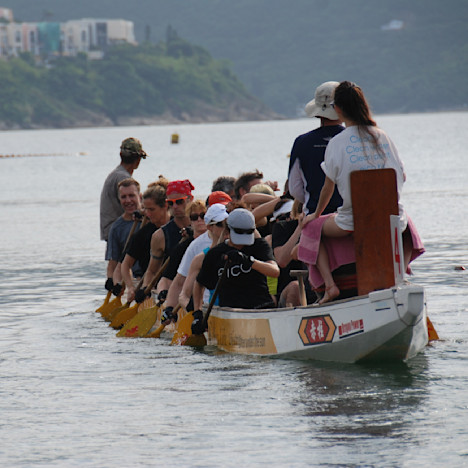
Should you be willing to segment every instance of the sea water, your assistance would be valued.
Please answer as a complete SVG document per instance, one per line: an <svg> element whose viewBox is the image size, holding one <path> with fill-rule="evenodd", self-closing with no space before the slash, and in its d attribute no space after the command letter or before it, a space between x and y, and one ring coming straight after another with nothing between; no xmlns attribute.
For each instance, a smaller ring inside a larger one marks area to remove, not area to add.
<svg viewBox="0 0 468 468"><path fill-rule="evenodd" d="M210 347L202 351L184 347L171 347L166 339L120 339L95 310L103 302L105 274L104 243L99 240L99 195L105 177L118 163L120 141L130 136L139 138L149 155L133 175L144 187L161 174L170 179L191 179L197 196L205 198L215 177L260 169L267 180L277 180L282 187L286 179L290 152L295 137L317 126L317 120L52 130L8 131L0 133L1 266L0 275L0 462L2 466L185 466L201 467L268 466L295 467L318 466L468 466L468 274L462 267L468 267L468 171L466 141L468 112L377 116L378 125L386 130L398 148L408 174L402 201L424 240L427 252L414 262L411 281L425 286L429 315L441 338L409 362L390 365L349 365L228 355ZM171 144L171 134L179 133L179 144Z"/></svg>

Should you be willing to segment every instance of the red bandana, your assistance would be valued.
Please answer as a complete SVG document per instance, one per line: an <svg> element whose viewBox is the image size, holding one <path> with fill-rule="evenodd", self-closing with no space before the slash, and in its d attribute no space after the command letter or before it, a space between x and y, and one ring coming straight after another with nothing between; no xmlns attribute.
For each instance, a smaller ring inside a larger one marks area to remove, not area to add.
<svg viewBox="0 0 468 468"><path fill-rule="evenodd" d="M190 196L191 195L191 191L195 188L188 179L184 180L180 180L174 181L169 182L168 187L167 185L166 196L172 195L170 194L174 193L185 194Z"/></svg>

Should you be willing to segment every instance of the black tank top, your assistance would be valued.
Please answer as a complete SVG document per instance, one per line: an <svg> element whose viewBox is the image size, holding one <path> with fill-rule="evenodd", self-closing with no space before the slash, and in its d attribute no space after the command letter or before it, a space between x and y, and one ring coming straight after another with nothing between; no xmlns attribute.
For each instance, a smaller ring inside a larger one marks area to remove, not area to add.
<svg viewBox="0 0 468 468"><path fill-rule="evenodd" d="M165 239L165 247L164 256L166 257L171 256L173 251L181 239L182 237L180 230L181 230L177 225L173 218L169 222L162 227Z"/></svg>

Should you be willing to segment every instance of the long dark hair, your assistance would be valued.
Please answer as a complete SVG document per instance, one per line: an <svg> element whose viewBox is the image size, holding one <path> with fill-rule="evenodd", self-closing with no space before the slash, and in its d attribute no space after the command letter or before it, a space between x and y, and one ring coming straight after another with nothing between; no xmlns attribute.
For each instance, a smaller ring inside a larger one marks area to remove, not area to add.
<svg viewBox="0 0 468 468"><path fill-rule="evenodd" d="M334 104L341 109L342 113L350 120L357 124L359 135L363 138L365 134L370 138L376 150L385 162L387 158L381 147L380 147L376 133L370 130L369 127L377 127L377 124L372 117L371 111L368 103L361 88L354 83L347 81L342 81L335 90L334 99Z"/></svg>

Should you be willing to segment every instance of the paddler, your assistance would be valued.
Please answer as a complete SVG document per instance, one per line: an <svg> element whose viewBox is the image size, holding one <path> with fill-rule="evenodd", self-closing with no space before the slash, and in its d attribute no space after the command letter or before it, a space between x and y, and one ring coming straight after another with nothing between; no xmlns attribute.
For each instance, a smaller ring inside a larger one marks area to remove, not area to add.
<svg viewBox="0 0 468 468"><path fill-rule="evenodd" d="M124 212L112 225L109 234L105 258L108 262L107 269L107 280L104 287L109 291L112 291L114 284L113 276L116 275L116 282L120 281L120 264L126 243L127 239L133 228L138 230L139 224L135 223L136 217L140 217L142 195L140 191L140 185L134 178L128 178L119 182L118 189L120 202ZM134 273L140 276L144 273L139 271L139 264L134 267Z"/></svg>
<svg viewBox="0 0 468 468"><path fill-rule="evenodd" d="M142 272L145 272L150 261L150 244L153 233L168 222L170 218L166 201L166 189L169 181L160 175L159 180L149 185L143 196L143 203L145 215L148 218L149 222L133 235L130 241L121 266L121 272L123 280L127 286L127 297L129 301L133 300L135 293L134 282L134 278L132 270L133 265L138 261ZM114 295L119 295L121 290L121 285L117 283L113 290Z"/></svg>
<svg viewBox="0 0 468 468"><path fill-rule="evenodd" d="M188 203L193 200L192 190L195 188L188 179L183 180L178 180L169 182L166 193L166 202L169 208L172 218L169 222L159 229L151 236L150 261L144 276L142 287L135 294L135 298L138 302L142 302L145 297L144 289L150 284L154 277L159 271L165 259L171 256L178 243L180 242L183 232L190 224L190 219L186 212L186 208ZM163 278L158 282L157 291L168 290L171 282L167 278Z"/></svg>
<svg viewBox="0 0 468 468"><path fill-rule="evenodd" d="M227 226L229 230L229 239L208 251L194 285L193 296L195 310L192 331L195 334L203 333L203 314L201 310L204 288L215 289L217 283L227 262L228 262L226 275L219 287L219 306L253 309L269 308L276 306L269 293L266 276L279 277L279 267L274 259L272 250L269 244L261 237L255 238L255 218L249 210L242 208L237 208L230 213L227 219Z"/></svg>

